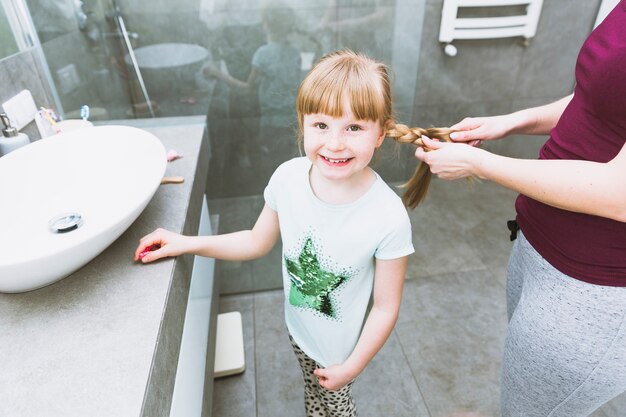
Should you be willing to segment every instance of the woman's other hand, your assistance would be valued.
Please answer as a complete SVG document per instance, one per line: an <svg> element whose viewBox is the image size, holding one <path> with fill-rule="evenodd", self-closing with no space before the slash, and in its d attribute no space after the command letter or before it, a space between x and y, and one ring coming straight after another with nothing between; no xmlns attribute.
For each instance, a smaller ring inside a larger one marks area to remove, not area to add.
<svg viewBox="0 0 626 417"><path fill-rule="evenodd" d="M476 169L480 164L480 159L485 151L463 143L454 143L437 141L424 136L422 136L422 140L426 148L418 147L415 153L415 157L421 161L429 165L432 173L443 179L449 180L453 180L467 177L480 176Z"/></svg>

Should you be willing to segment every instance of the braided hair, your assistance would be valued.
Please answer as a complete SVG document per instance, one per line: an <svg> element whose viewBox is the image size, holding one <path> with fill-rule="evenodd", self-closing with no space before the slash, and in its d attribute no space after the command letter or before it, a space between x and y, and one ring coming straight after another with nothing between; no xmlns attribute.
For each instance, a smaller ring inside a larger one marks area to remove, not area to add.
<svg viewBox="0 0 626 417"><path fill-rule="evenodd" d="M426 136L433 139L437 139L451 142L450 133L454 132L448 128L430 128L426 129L418 127L411 128L403 124L397 124L386 130L386 136L391 138L399 143L412 144L422 147L424 147L421 137ZM429 187L432 175L429 166L424 163L420 163L416 168L413 175L402 187L406 190L402 197L402 200L406 207L415 208L418 204L424 200ZM423 149L428 150L428 148Z"/></svg>

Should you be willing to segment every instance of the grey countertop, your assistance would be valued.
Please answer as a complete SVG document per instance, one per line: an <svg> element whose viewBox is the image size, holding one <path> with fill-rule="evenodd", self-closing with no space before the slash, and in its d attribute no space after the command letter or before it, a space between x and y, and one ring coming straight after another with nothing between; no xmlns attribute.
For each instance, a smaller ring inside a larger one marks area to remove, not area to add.
<svg viewBox="0 0 626 417"><path fill-rule="evenodd" d="M117 123L143 128L158 137L168 149L176 149L184 157L168 164L166 175L186 177L183 184L161 185L145 210L124 234L96 258L72 275L44 288L21 294L0 294L0 417L90 416L127 417L168 415L183 325L193 258L188 255L144 265L133 261L133 254L140 237L159 227L190 234L197 233L209 157L206 140L203 140L205 117L186 117L140 121L124 121Z"/></svg>

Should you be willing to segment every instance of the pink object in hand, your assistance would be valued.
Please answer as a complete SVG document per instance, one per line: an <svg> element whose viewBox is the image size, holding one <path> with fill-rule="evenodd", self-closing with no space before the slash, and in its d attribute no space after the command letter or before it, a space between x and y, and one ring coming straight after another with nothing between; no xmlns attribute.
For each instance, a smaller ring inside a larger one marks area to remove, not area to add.
<svg viewBox="0 0 626 417"><path fill-rule="evenodd" d="M139 255L139 259L143 259L149 252L159 249L161 246L158 244L153 244L142 251Z"/></svg>
<svg viewBox="0 0 626 417"><path fill-rule="evenodd" d="M167 152L167 161L170 162L183 157L181 156L183 155L178 154L178 152L172 149Z"/></svg>

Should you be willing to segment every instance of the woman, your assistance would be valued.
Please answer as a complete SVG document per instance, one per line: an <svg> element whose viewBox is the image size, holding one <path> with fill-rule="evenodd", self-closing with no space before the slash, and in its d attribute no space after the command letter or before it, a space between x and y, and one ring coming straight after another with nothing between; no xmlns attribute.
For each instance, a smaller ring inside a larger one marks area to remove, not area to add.
<svg viewBox="0 0 626 417"><path fill-rule="evenodd" d="M501 387L503 417L583 417L626 390L626 71L626 0L622 0L587 39L580 52L576 66L576 86L574 94L548 105L494 117L467 118L452 127L456 132L450 136L456 143L444 143L422 137L425 148L417 148L416 157L430 166L431 171L445 180L474 176L495 182L520 193L516 201L518 232L509 263L507 289L509 324L503 357ZM502 138L514 134L551 134L536 161L502 157L473 146L482 141Z"/></svg>

